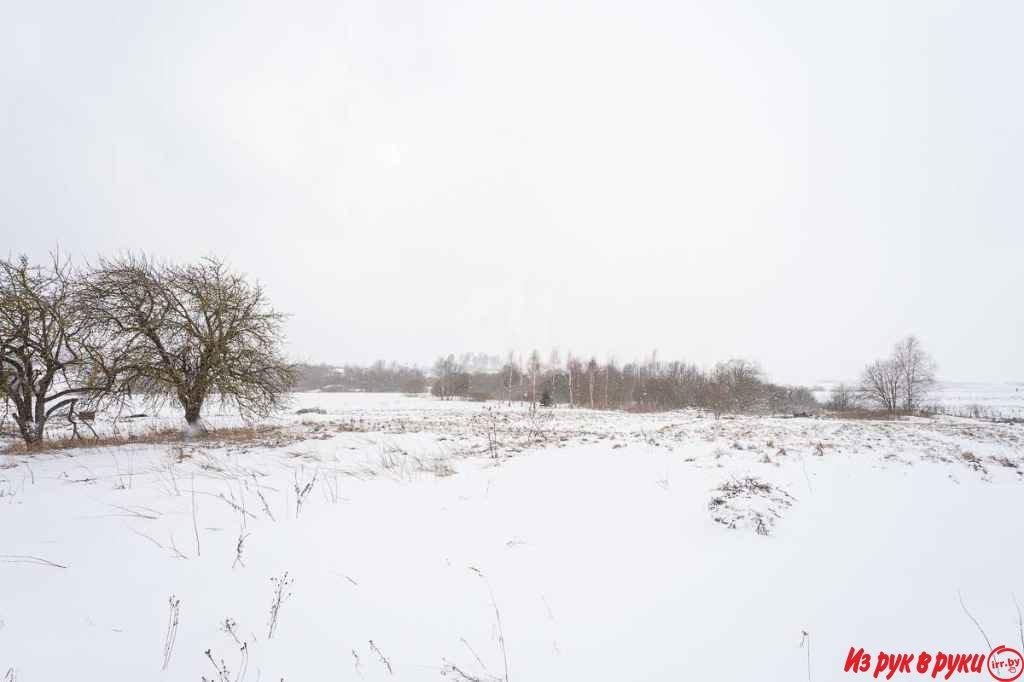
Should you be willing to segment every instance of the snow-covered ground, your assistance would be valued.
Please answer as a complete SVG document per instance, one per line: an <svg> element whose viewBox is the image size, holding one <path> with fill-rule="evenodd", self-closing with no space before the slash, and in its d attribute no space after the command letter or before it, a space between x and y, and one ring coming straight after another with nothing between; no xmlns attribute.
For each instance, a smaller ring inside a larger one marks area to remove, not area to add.
<svg viewBox="0 0 1024 682"><path fill-rule="evenodd" d="M61 680L290 681L331 680L817 680L850 679L843 666L851 646L869 651L990 651L960 599L993 643L1022 646L1014 594L1023 592L1024 427L948 417L891 422L751 417L718 420L691 412L642 415L558 409L532 416L520 407L379 395L309 394L296 396L295 407L320 408L326 413L283 416L254 443L204 441L175 445L137 445L0 458L0 675L22 682ZM174 421L167 413L132 424L137 430ZM212 426L229 426L238 420L226 414L210 416ZM276 589L284 586L271 637ZM169 625L174 595L178 625Z"/></svg>
<svg viewBox="0 0 1024 682"><path fill-rule="evenodd" d="M944 382L939 385L936 397L937 404L953 408L966 408L968 411L976 406L982 409L983 414L987 411L994 414L1000 414L1007 417L1024 418L1024 382L1004 383L956 382Z"/></svg>

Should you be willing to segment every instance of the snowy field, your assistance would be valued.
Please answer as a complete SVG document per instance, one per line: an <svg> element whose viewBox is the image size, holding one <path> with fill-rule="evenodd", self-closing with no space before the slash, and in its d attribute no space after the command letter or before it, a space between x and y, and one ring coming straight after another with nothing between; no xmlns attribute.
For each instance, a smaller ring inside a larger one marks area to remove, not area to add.
<svg viewBox="0 0 1024 682"><path fill-rule="evenodd" d="M987 418L1024 418L1024 382L940 382L928 400L929 407L937 407L957 416L979 416ZM815 398L820 402L825 403L831 398L831 391L839 382L829 381L819 384L819 390L814 391Z"/></svg>
<svg viewBox="0 0 1024 682"><path fill-rule="evenodd" d="M993 644L1022 645L1014 594L1023 599L1024 426L948 417L891 422L751 417L717 420L692 412L640 415L555 408L532 416L520 407L380 395L301 394L293 407L324 411L273 419L254 442L206 441L172 445L134 445L0 458L0 680L201 681L468 680L834 680L864 677L842 672L850 650L989 652L975 617ZM176 422L171 412L132 423L139 430ZM209 423L218 428L238 423L231 415L211 415Z"/></svg>
<svg viewBox="0 0 1024 682"><path fill-rule="evenodd" d="M943 382L939 384L935 402L940 405L952 408L966 408L970 410L977 406L982 410L1012 418L1024 418L1024 382L1006 383Z"/></svg>

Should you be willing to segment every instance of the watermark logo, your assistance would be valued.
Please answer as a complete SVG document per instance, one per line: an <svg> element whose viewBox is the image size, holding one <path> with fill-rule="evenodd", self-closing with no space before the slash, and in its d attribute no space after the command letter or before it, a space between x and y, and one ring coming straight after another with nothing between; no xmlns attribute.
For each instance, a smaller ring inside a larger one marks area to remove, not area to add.
<svg viewBox="0 0 1024 682"><path fill-rule="evenodd" d="M1011 682L1020 678L1024 669L1022 665L1022 656L1020 652L1012 648L1000 645L989 654L987 665L988 670L994 679L1004 682Z"/></svg>
<svg viewBox="0 0 1024 682"><path fill-rule="evenodd" d="M1002 682L1013 682L1019 679L1024 671L1024 658L1018 650L1002 645L992 650L989 654L977 653L928 652L908 653L878 651L874 656L861 648L850 647L843 670L848 673L865 675L875 679L892 680L896 676L916 675L925 676L935 679L949 680L955 677L983 675L986 670L993 679Z"/></svg>

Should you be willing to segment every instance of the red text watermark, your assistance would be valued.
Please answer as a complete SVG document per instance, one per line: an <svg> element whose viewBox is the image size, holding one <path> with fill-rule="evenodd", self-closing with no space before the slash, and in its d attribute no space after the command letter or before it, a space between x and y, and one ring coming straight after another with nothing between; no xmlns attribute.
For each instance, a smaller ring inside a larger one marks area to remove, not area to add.
<svg viewBox="0 0 1024 682"><path fill-rule="evenodd" d="M1000 645L987 654L981 653L932 652L906 653L880 651L873 656L862 648L851 647L844 665L844 672L868 675L872 678L890 680L899 675L924 675L934 679L949 680L955 676L989 674L992 678L1001 682L1012 682L1022 676L1022 654L1015 649Z"/></svg>

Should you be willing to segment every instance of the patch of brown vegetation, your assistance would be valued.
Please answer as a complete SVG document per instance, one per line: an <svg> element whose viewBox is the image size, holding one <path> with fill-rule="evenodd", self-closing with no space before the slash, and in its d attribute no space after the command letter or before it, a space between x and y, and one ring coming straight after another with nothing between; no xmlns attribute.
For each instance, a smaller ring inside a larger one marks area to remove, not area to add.
<svg viewBox="0 0 1024 682"><path fill-rule="evenodd" d="M272 425L258 425L216 429L199 435L188 436L179 428L164 428L151 430L143 433L97 437L66 437L46 440L29 446L22 441L7 446L0 452L11 455L99 448L141 444L192 444L201 443L214 446L239 446L237 445L280 447L298 440L300 436L289 437L282 426Z"/></svg>
<svg viewBox="0 0 1024 682"><path fill-rule="evenodd" d="M848 420L864 420L887 421L895 420L900 417L912 416L913 413L904 411L891 412L886 410L877 410L871 409L857 408L846 410L831 410L820 413L820 416L824 418Z"/></svg>

